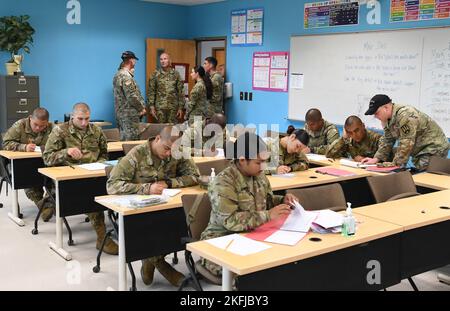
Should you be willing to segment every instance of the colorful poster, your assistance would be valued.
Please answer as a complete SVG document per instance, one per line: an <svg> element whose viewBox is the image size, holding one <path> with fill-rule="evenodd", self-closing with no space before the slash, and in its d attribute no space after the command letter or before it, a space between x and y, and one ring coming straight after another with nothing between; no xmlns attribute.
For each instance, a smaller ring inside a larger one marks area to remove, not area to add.
<svg viewBox="0 0 450 311"><path fill-rule="evenodd" d="M359 22L359 2L356 0L334 0L332 1L326 1L310 3L305 3L304 8L304 28L307 29L348 25L357 25Z"/></svg>
<svg viewBox="0 0 450 311"><path fill-rule="evenodd" d="M287 92L288 88L289 58L289 52L255 52L253 56L253 90L260 90L280 92Z"/></svg>
<svg viewBox="0 0 450 311"><path fill-rule="evenodd" d="M261 46L263 43L263 26L264 8L257 8L255 9L244 9L240 10L232 11L231 16L231 46Z"/></svg>
<svg viewBox="0 0 450 311"><path fill-rule="evenodd" d="M390 22L396 22L417 21L424 20L437 19L450 18L450 0L391 0L390 18Z"/></svg>

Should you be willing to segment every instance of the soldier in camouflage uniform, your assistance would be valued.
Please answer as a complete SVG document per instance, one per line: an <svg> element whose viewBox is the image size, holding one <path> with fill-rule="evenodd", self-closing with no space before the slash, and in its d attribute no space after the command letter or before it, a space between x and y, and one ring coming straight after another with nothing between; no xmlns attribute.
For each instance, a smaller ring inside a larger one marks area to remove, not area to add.
<svg viewBox="0 0 450 311"><path fill-rule="evenodd" d="M213 90L212 83L210 79L206 74L204 68L200 66L196 66L198 67L193 68L191 73L191 77L196 83L191 91L190 98L185 119L188 120L191 125L194 121L194 117L199 117L206 118L212 116L209 100L211 99Z"/></svg>
<svg viewBox="0 0 450 311"><path fill-rule="evenodd" d="M184 105L184 84L178 72L171 68L171 64L170 55L164 52L160 57L161 69L157 69L150 78L149 83L147 97L147 104L153 117L155 117L158 123L169 123L176 124L181 116Z"/></svg>
<svg viewBox="0 0 450 311"><path fill-rule="evenodd" d="M48 122L49 118L49 112L44 108L36 108L33 112L31 116L17 121L13 125L5 134L3 145L3 149L11 151L33 152L37 146L44 147L53 128L53 124ZM39 209L42 207L44 192L43 187L34 187L24 190L27 198L34 202ZM54 205L50 205L41 211L41 218L46 222L52 217L54 209Z"/></svg>
<svg viewBox="0 0 450 311"><path fill-rule="evenodd" d="M424 113L411 106L404 106L392 103L391 99L387 95L377 94L371 100L366 115L373 115L383 123L384 127L384 134L380 141L379 148L373 158L364 158L363 163L373 164L383 162L382 166L406 166L411 155L413 163L418 170L423 170L428 167L431 156L438 156L446 159L450 146L444 133L437 123ZM392 162L388 162L388 157L391 152L394 145L398 139L398 147Z"/></svg>
<svg viewBox="0 0 450 311"><path fill-rule="evenodd" d="M282 138L276 137L269 137L265 139L266 144L271 152L271 160L269 165L265 172L267 174L285 174L291 172L306 170L309 168L309 162L306 156L303 152L309 144L309 135L303 129L297 129L290 135Z"/></svg>
<svg viewBox="0 0 450 311"><path fill-rule="evenodd" d="M380 137L382 136L378 133L366 129L364 124L358 116L350 116L345 120L343 137L336 140L330 145L326 153L326 157L333 158L349 157L358 162L360 162L367 157L373 157L378 149Z"/></svg>
<svg viewBox="0 0 450 311"><path fill-rule="evenodd" d="M139 140L139 119L146 113L145 106L145 102L134 78L133 70L138 59L133 52L127 51L122 54L122 62L119 70L114 77L113 82L115 105L115 110L116 118L122 141L126 141Z"/></svg>
<svg viewBox="0 0 450 311"><path fill-rule="evenodd" d="M257 135L247 132L238 137L234 145L234 163L217 175L207 191L211 202L212 209L208 226L202 234L200 239L204 240L218 237L238 232L244 232L252 230L268 221L290 214L290 206L297 198L289 193L285 197L273 194L269 181L263 172L265 160L268 156L266 144ZM221 276L221 267L203 258L202 265L216 276Z"/></svg>
<svg viewBox="0 0 450 311"><path fill-rule="evenodd" d="M212 98L210 100L210 106L212 111L209 112L209 117L213 113L223 113L223 105L224 83L224 79L222 75L216 70L217 64L217 59L213 57L207 57L204 61L203 66L207 74L209 75L212 82L213 90Z"/></svg>
<svg viewBox="0 0 450 311"><path fill-rule="evenodd" d="M339 132L336 126L326 121L322 117L321 112L317 109L314 108L307 111L305 118L306 123L305 126L306 131L310 137L309 145L305 152L306 153L325 154L330 144L339 138Z"/></svg>
<svg viewBox="0 0 450 311"><path fill-rule="evenodd" d="M193 186L198 184L199 170L191 159L182 159L176 160L171 157L171 150L173 142L180 137L172 135L172 126L166 126L157 137L151 139L145 144L138 146L133 149L124 157L120 161L114 168L111 173L107 185L108 194L161 194L164 188L179 188ZM148 258L142 261L141 275L145 285L152 284L155 267L173 286L179 286L184 278L183 274L177 271L164 260L165 255Z"/></svg>
<svg viewBox="0 0 450 311"><path fill-rule="evenodd" d="M50 135L45 147L43 155L44 163L48 166L62 166L76 164L82 164L106 161L108 158L106 137L104 135L100 127L94 125L89 123L90 115L90 110L88 105L84 103L79 103L74 105L71 120L54 128ZM100 249L103 240L105 236L106 230L104 219L104 211L87 214L97 234L96 248ZM116 255L118 254L118 246L112 239L108 237L103 250L106 253ZM46 201L51 201L48 197Z"/></svg>

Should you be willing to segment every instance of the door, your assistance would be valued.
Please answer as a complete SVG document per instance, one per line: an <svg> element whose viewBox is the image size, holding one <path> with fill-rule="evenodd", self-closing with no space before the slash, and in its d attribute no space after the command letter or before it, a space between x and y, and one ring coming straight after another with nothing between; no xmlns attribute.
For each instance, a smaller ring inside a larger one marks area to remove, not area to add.
<svg viewBox="0 0 450 311"><path fill-rule="evenodd" d="M148 90L148 83L151 75L158 66L159 69L159 58L161 54L165 52L170 54L172 63L179 64L184 64L188 65L188 70L187 74L189 86L188 87L188 91L190 92L194 84L189 75L191 70L196 64L196 42L193 40L182 40L160 39L154 39L150 38L146 40L146 93ZM147 119L150 122L154 122L153 118L148 112Z"/></svg>
<svg viewBox="0 0 450 311"><path fill-rule="evenodd" d="M216 58L217 60L217 70L221 73L225 80L226 76L225 78L226 70L225 72L226 64L226 55L225 48L213 48L212 51L212 56Z"/></svg>

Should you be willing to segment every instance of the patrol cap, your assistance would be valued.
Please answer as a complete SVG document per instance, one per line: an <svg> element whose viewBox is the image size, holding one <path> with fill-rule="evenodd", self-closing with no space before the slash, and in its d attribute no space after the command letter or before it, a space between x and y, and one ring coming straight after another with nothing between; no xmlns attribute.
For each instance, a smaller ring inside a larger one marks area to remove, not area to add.
<svg viewBox="0 0 450 311"><path fill-rule="evenodd" d="M137 60L140 60L135 56L134 52L130 51L125 51L126 52L123 52L121 57L123 61L124 60L128 59L133 58Z"/></svg>
<svg viewBox="0 0 450 311"><path fill-rule="evenodd" d="M369 109L365 112L365 115L373 115L378 109L380 107L393 101L386 95L382 94L378 94L371 98L369 105Z"/></svg>

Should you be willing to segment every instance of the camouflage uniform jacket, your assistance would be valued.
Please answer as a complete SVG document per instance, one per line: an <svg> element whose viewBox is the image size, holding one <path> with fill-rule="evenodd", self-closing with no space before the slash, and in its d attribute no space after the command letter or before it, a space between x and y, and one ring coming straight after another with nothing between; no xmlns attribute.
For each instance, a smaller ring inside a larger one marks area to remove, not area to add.
<svg viewBox="0 0 450 311"><path fill-rule="evenodd" d="M262 172L259 176L250 177L244 176L234 163L215 177L214 181L210 184L208 192L212 207L209 223L207 227L201 236L202 240L221 236L236 232L249 231L269 221L270 218L268 210L277 205L281 204L283 200L283 196L273 195L270 184L266 176Z"/></svg>
<svg viewBox="0 0 450 311"><path fill-rule="evenodd" d="M190 99L187 110L186 119L190 119L193 121L193 116L197 116L208 117L208 108L210 104L207 98L207 92L206 87L202 79L201 81L197 81L190 94Z"/></svg>
<svg viewBox="0 0 450 311"><path fill-rule="evenodd" d="M145 108L145 102L142 96L139 88L132 74L126 69L120 69L114 77L113 82L114 93L115 107L116 118L120 118L132 116L139 116L140 112Z"/></svg>
<svg viewBox="0 0 450 311"><path fill-rule="evenodd" d="M178 72L171 68L166 73L163 69L159 69L154 72L150 78L147 96L147 103L149 107L155 107L156 110L163 109L167 109L178 110L184 108L184 84Z"/></svg>
<svg viewBox="0 0 450 311"><path fill-rule="evenodd" d="M224 80L220 73L216 72L214 72L210 77L212 82L213 88L213 93L212 97L210 101L210 105L212 110L211 114L216 113L222 113L223 111L223 104L224 84Z"/></svg>
<svg viewBox="0 0 450 311"><path fill-rule="evenodd" d="M44 163L48 166L63 166L69 164L83 164L104 161L108 160L107 145L107 141L100 127L92 124L89 124L86 131L75 128L71 120L54 128L50 135L46 144L43 156ZM79 148L83 155L81 159L77 160L74 159L67 154L67 150L74 147Z"/></svg>
<svg viewBox="0 0 450 311"><path fill-rule="evenodd" d="M19 120L13 124L11 128L5 133L3 140L3 149L13 151L26 151L26 145L32 143L38 146L45 146L49 136L53 128L53 124L49 123L47 128L43 131L39 133L33 132L30 123L30 116Z"/></svg>
<svg viewBox="0 0 450 311"><path fill-rule="evenodd" d="M329 147L326 153L326 157L332 158L337 159L335 158L349 157L354 158L358 156L367 157L372 158L378 149L379 143L381 136L380 134L370 130L366 130L366 134L363 140L359 143L350 138L344 138L342 137L334 141Z"/></svg>
<svg viewBox="0 0 450 311"><path fill-rule="evenodd" d="M150 190L151 184L157 181L165 181L169 179L172 184L172 188L177 188L193 186L198 184L199 170L191 159L183 159L177 160L171 157L161 160L151 153L151 145L152 139L146 143L133 148L126 156L122 158L112 171L110 177L107 182L107 190L109 194L150 194Z"/></svg>
<svg viewBox="0 0 450 311"><path fill-rule="evenodd" d="M325 154L329 145L333 142L339 138L339 132L336 126L324 120L324 125L320 131L316 132L311 131L305 123L305 131L309 134L310 140L308 146L311 150L312 153L321 154Z"/></svg>
<svg viewBox="0 0 450 311"><path fill-rule="evenodd" d="M414 160L421 156L430 155L444 152L449 149L449 144L447 138L438 124L427 115L413 107L394 104L391 118L384 127L384 134L381 139L379 148L374 157L382 161L388 161L388 158L396 141L398 140L398 147L393 160L394 165L403 166L407 164L410 155Z"/></svg>
<svg viewBox="0 0 450 311"><path fill-rule="evenodd" d="M271 160L267 169L265 171L266 174L277 174L277 167L284 165L290 167L292 172L306 170L309 168L309 162L306 156L303 152L289 154L286 148L281 145L280 139L274 139L269 137L269 138L264 139L267 145L268 149L271 153ZM273 156L273 162L272 160Z"/></svg>

